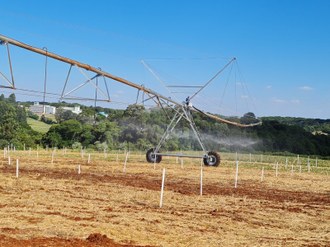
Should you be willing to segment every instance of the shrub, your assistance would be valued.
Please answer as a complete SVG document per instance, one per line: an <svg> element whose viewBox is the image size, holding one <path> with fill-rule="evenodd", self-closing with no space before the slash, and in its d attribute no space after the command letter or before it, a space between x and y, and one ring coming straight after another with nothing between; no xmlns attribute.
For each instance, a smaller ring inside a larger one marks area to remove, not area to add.
<svg viewBox="0 0 330 247"><path fill-rule="evenodd" d="M33 119L38 120L39 120L39 116L36 114L30 111L28 111L27 114L27 116Z"/></svg>
<svg viewBox="0 0 330 247"><path fill-rule="evenodd" d="M72 145L72 149L76 150L80 150L82 148L82 144L79 142L74 142Z"/></svg>

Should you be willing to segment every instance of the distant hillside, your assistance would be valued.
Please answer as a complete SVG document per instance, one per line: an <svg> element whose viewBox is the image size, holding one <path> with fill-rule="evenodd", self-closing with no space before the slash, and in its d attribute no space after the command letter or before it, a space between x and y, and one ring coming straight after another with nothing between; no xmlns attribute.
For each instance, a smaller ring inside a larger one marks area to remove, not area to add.
<svg viewBox="0 0 330 247"><path fill-rule="evenodd" d="M308 132L321 134L321 133L325 134L330 135L330 119L325 119L327 120L321 119L300 118L290 117L285 117L275 116L273 117L264 117L262 118L263 120L276 121L282 124L294 126L299 126L301 127Z"/></svg>
<svg viewBox="0 0 330 247"><path fill-rule="evenodd" d="M38 145L61 148L65 147L80 148L85 147L101 151L118 149L141 150L146 150L157 145L175 112L172 108L166 109L166 115L162 109L146 109L141 105L130 105L124 110L87 106L81 106L82 114L68 114L69 111L59 111L55 114L56 124L46 125L39 121L33 121L33 115L25 111L25 106L31 104L27 102L17 103L14 93L7 98L0 94L0 149L12 144L17 148L30 147ZM205 147L209 150L240 152L249 152L295 154L330 157L330 120L287 117L262 117L263 124L250 128L242 128L217 122L210 118L197 112L192 112L196 127L199 131ZM162 146L162 150L168 151L185 150L200 150L200 144L187 121L180 121L171 135ZM241 118L236 120L244 121L251 120L252 113L247 113ZM45 123L54 121L45 117ZM56 106L68 105L64 101Z"/></svg>

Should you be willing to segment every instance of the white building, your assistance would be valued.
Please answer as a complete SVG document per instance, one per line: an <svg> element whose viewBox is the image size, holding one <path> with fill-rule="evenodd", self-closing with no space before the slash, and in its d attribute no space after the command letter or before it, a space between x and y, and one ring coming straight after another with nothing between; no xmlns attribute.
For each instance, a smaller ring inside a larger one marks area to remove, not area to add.
<svg viewBox="0 0 330 247"><path fill-rule="evenodd" d="M68 110L78 115L79 114L83 111L80 109L80 106L75 106L73 107L60 107L64 110Z"/></svg>
<svg viewBox="0 0 330 247"><path fill-rule="evenodd" d="M56 107L55 107L48 105L40 105L39 102L34 102L34 105L33 105L29 107L29 111L33 112L31 113L40 114L53 114L53 116L56 112Z"/></svg>

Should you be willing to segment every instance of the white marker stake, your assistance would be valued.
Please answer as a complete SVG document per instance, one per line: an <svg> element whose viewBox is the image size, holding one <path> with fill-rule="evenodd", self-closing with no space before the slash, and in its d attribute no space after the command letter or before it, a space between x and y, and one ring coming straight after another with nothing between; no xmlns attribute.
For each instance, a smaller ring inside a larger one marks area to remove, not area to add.
<svg viewBox="0 0 330 247"><path fill-rule="evenodd" d="M261 183L264 179L264 167L262 167L261 176Z"/></svg>
<svg viewBox="0 0 330 247"><path fill-rule="evenodd" d="M78 168L78 173L80 176L81 172L81 165L79 163Z"/></svg>
<svg viewBox="0 0 330 247"><path fill-rule="evenodd" d="M276 164L276 178L278 175L278 161Z"/></svg>
<svg viewBox="0 0 330 247"><path fill-rule="evenodd" d="M200 179L200 196L202 196L203 192L203 166L201 166Z"/></svg>
<svg viewBox="0 0 330 247"><path fill-rule="evenodd" d="M11 159L9 155L8 158L8 165L11 165Z"/></svg>
<svg viewBox="0 0 330 247"><path fill-rule="evenodd" d="M310 172L310 159L308 155L307 167L308 165L308 172Z"/></svg>
<svg viewBox="0 0 330 247"><path fill-rule="evenodd" d="M16 178L20 177L19 176L19 162L17 158L16 160Z"/></svg>
<svg viewBox="0 0 330 247"><path fill-rule="evenodd" d="M164 185L165 183L165 168L163 168L162 179L161 191L160 200L160 208L162 208L163 202Z"/></svg>
<svg viewBox="0 0 330 247"><path fill-rule="evenodd" d="M238 167L239 163L237 159L236 162L236 168L235 181L235 188L237 188L238 176Z"/></svg>
<svg viewBox="0 0 330 247"><path fill-rule="evenodd" d="M286 158L285 169L287 169L288 163L288 158Z"/></svg>
<svg viewBox="0 0 330 247"><path fill-rule="evenodd" d="M128 153L127 151L126 155L123 169L123 172L126 173L126 168L129 151Z"/></svg>
<svg viewBox="0 0 330 247"><path fill-rule="evenodd" d="M91 159L91 155L89 153L88 155L88 159L87 163L89 164Z"/></svg>
<svg viewBox="0 0 330 247"><path fill-rule="evenodd" d="M154 171L156 169L156 165L157 155L155 153L154 162Z"/></svg>

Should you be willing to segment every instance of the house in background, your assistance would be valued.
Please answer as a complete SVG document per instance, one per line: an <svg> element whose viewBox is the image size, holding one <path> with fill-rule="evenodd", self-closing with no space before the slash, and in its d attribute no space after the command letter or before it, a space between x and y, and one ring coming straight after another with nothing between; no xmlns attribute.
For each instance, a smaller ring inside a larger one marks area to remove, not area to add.
<svg viewBox="0 0 330 247"><path fill-rule="evenodd" d="M60 108L66 111L70 111L78 115L83 111L80 109L80 106L75 106L73 107L62 107Z"/></svg>
<svg viewBox="0 0 330 247"><path fill-rule="evenodd" d="M39 115L46 114L53 114L53 116L56 112L56 107L48 105L40 105L39 102L34 102L34 105L33 105L29 107L29 111L31 111L31 112Z"/></svg>
<svg viewBox="0 0 330 247"><path fill-rule="evenodd" d="M57 108L53 106L40 104L39 102L34 102L34 105L30 106L29 109L31 112L39 115L46 114L50 114L55 115L56 111ZM78 115L79 114L83 111L80 108L80 106L75 106L73 107L59 107L65 111L70 111Z"/></svg>

